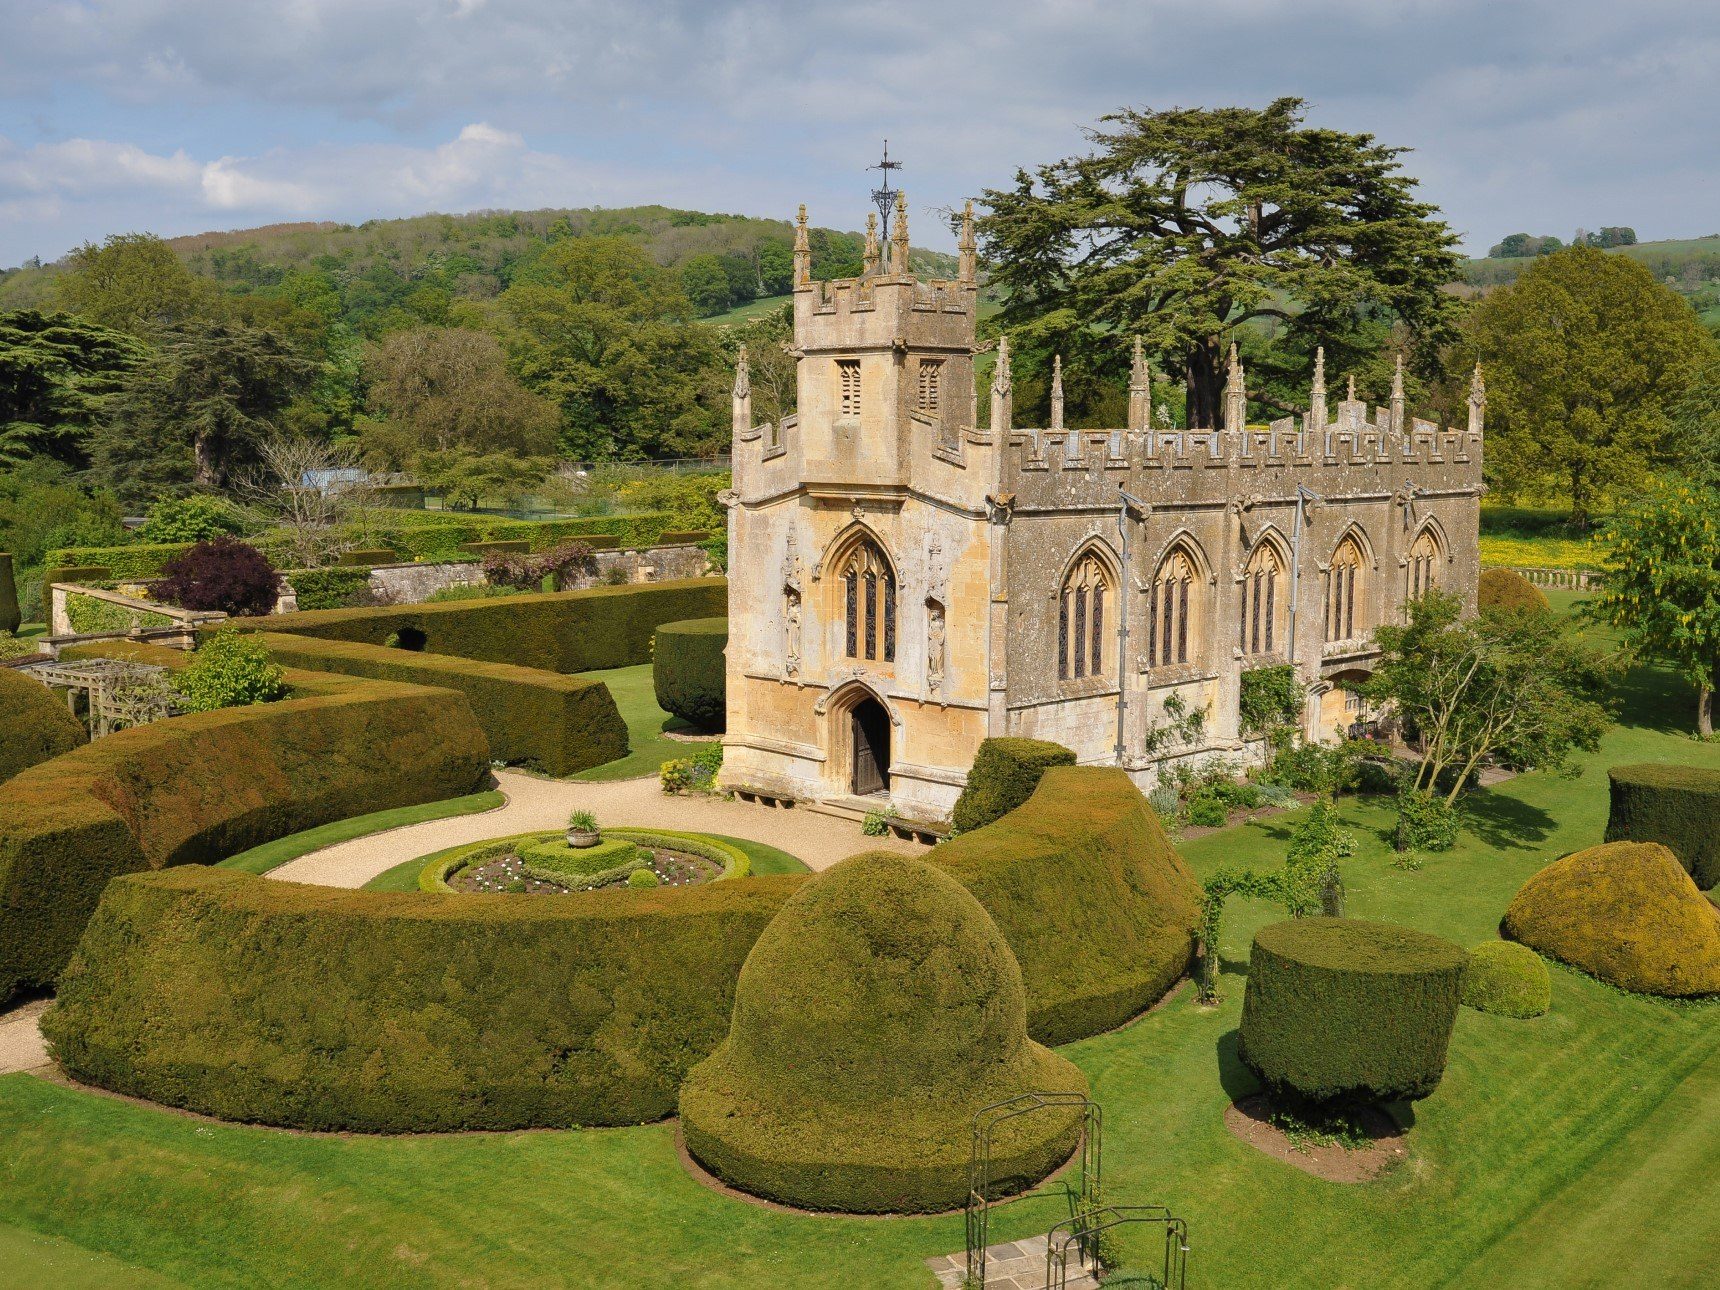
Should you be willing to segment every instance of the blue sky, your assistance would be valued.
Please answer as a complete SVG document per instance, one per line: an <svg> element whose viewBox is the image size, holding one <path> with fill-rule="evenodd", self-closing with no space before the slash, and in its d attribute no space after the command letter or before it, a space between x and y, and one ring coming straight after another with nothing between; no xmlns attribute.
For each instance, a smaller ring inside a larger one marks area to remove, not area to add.
<svg viewBox="0 0 1720 1290"><path fill-rule="evenodd" d="M868 164L887 134L911 198L916 242L942 243L928 212L1009 181L1015 169L1079 151L1082 127L1118 106L1260 104L1285 93L1308 98L1313 121L1414 149L1404 163L1473 249L1515 230L1569 235L1577 225L1632 224L1643 239L1720 233L1720 0L1080 0L835 3L797 0L0 0L0 266L126 230L176 234L301 219L357 220L441 210L660 203L782 217L805 200L816 223L855 228L865 219Z"/></svg>

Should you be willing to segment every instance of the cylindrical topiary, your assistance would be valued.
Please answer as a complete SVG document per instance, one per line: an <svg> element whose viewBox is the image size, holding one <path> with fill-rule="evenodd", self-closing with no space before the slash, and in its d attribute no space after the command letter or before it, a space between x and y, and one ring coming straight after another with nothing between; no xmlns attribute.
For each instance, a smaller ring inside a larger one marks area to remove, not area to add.
<svg viewBox="0 0 1720 1290"><path fill-rule="evenodd" d="M1678 997L1720 994L1720 912L1706 899L1670 850L1653 842L1612 842L1578 851L1543 868L1525 882L1506 911L1501 928L1507 936L1614 985L1635 992Z"/></svg>
<svg viewBox="0 0 1720 1290"><path fill-rule="evenodd" d="M16 634L22 623L22 618L15 579L12 555L0 551L0 632Z"/></svg>
<svg viewBox="0 0 1720 1290"><path fill-rule="evenodd" d="M703 731L722 730L726 717L725 651L728 639L728 619L708 618L664 623L656 629L653 657L653 680L658 705Z"/></svg>
<svg viewBox="0 0 1720 1290"><path fill-rule="evenodd" d="M64 702L34 678L12 669L0 668L0 744L0 783L20 772L87 742L87 735L81 723L68 710Z"/></svg>
<svg viewBox="0 0 1720 1290"><path fill-rule="evenodd" d="M1720 775L1720 770L1667 763L1636 763L1609 768L1610 808L1605 841L1657 842L1668 848L1690 874L1698 887L1705 889L1720 887Z"/></svg>
<svg viewBox="0 0 1720 1290"><path fill-rule="evenodd" d="M1502 568L1490 568L1482 570L1478 585L1478 608L1522 612L1544 612L1550 610L1550 603L1544 592L1515 570Z"/></svg>
<svg viewBox="0 0 1720 1290"><path fill-rule="evenodd" d="M1532 949L1513 942L1496 940L1482 943L1471 950L1464 978L1462 1003L1480 1012L1522 1019L1541 1016L1549 1010L1551 1001L1550 977L1544 961Z"/></svg>
<svg viewBox="0 0 1720 1290"><path fill-rule="evenodd" d="M940 869L920 861L876 853L852 858L812 879L793 896L756 942L740 973L729 1037L713 1055L690 1072L679 1097L687 1148L712 1172L743 1190L798 1206L850 1212L923 1212L953 1208L965 1200L973 1116L988 1105L1032 1091L1086 1092L1086 1078L1071 1063L1027 1038L1025 993L1019 967L990 916L973 896ZM1079 1134L1079 1108L1058 1107L1014 1118L999 1125L992 1139L992 1178L1015 1188L1037 1182L1071 1153Z"/></svg>
<svg viewBox="0 0 1720 1290"><path fill-rule="evenodd" d="M1316 1101L1358 1098L1375 1101L1420 1099L1433 1092L1441 1079L1460 1000L1467 955L1462 948L1441 938L1393 924L1320 917L1285 921L1262 928L1254 939L1239 1035L1239 1057L1275 1094L1291 1093Z"/></svg>

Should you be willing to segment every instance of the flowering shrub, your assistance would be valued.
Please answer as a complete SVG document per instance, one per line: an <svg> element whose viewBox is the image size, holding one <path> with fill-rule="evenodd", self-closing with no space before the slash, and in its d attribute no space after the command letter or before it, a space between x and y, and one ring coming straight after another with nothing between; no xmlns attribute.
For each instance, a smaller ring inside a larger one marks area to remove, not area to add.
<svg viewBox="0 0 1720 1290"><path fill-rule="evenodd" d="M574 540L542 552L491 552L483 559L483 569L487 580L493 585L524 590L539 590L547 577L554 577L558 586L570 574L590 574L595 568L591 546Z"/></svg>

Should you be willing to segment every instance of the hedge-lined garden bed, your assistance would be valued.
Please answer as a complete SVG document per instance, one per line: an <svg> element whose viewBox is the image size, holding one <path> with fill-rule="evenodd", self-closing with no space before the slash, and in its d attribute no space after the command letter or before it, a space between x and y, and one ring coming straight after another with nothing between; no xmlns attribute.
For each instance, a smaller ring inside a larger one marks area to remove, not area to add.
<svg viewBox="0 0 1720 1290"><path fill-rule="evenodd" d="M489 741L491 758L562 777L624 756L629 748L626 726L607 687L599 681L539 669L346 641L267 631L256 633L277 662L289 667L414 684L442 686L463 693Z"/></svg>
<svg viewBox="0 0 1720 1290"><path fill-rule="evenodd" d="M425 652L569 674L649 662L652 637L659 624L679 619L727 614L727 582L718 577L544 594L526 594L481 600L302 612L232 623L235 627L379 645L410 641Z"/></svg>
<svg viewBox="0 0 1720 1290"><path fill-rule="evenodd" d="M51 985L65 963L110 877L138 870L214 862L282 835L370 811L471 793L489 774L489 748L462 695L443 689L290 672L297 697L280 702L192 714L125 730L37 765L0 786L0 1000L23 987ZM183 653L132 648L107 652L178 664L188 660Z"/></svg>

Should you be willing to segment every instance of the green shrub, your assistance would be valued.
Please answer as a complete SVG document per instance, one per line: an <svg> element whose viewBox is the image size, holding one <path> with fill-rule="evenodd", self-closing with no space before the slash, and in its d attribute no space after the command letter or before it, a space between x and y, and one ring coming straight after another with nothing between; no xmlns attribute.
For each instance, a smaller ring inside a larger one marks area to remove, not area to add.
<svg viewBox="0 0 1720 1290"><path fill-rule="evenodd" d="M1392 837L1394 848L1400 852L1415 850L1437 852L1449 851L1456 843L1458 832L1458 814L1455 808L1443 799L1427 792L1403 791L1397 799L1397 815Z"/></svg>
<svg viewBox="0 0 1720 1290"><path fill-rule="evenodd" d="M1549 1010L1551 1002L1550 976L1544 961L1532 949L1511 941L1492 940L1471 949L1463 983L1462 1002L1480 1012L1523 1019L1541 1016Z"/></svg>
<svg viewBox="0 0 1720 1290"><path fill-rule="evenodd" d="M13 634L19 630L23 622L15 578L12 555L0 551L0 633Z"/></svg>
<svg viewBox="0 0 1720 1290"><path fill-rule="evenodd" d="M1623 989L1662 996L1695 996L1720 993L1720 912L1706 900L1670 850L1654 842L1611 842L1573 853L1540 870L1522 886L1508 908L1501 926L1506 936Z"/></svg>
<svg viewBox="0 0 1720 1290"><path fill-rule="evenodd" d="M786 877L549 897L363 892L278 882L229 870L180 868L114 881L62 981L48 1034L65 1069L97 1086L226 1118L310 1129L391 1132L634 1124L670 1115L685 1072L718 1045L727 1032L735 982L747 951L801 879Z"/></svg>
<svg viewBox="0 0 1720 1290"><path fill-rule="evenodd" d="M1720 771L1676 764L1644 763L1616 766L1609 770L1610 808L1605 841L1657 842L1669 848L1703 890L1720 886Z"/></svg>
<svg viewBox="0 0 1720 1290"><path fill-rule="evenodd" d="M314 610L344 608L360 602L371 594L370 570L366 568L344 568L339 566L289 571L285 576L295 592L298 610Z"/></svg>
<svg viewBox="0 0 1720 1290"><path fill-rule="evenodd" d="M401 562L399 556L389 548L351 548L341 553L337 559L337 567L369 569L381 565L389 565Z"/></svg>
<svg viewBox="0 0 1720 1290"><path fill-rule="evenodd" d="M549 594L523 594L476 601L315 611L270 616L266 621L238 624L242 629L271 631L379 645L408 629L421 634L426 652L568 673L648 663L653 633L662 622L724 614L727 607L727 583L721 579L694 579Z"/></svg>
<svg viewBox="0 0 1720 1290"><path fill-rule="evenodd" d="M633 870L627 878L627 887L634 889L648 889L660 886L660 880L654 871L648 868L641 867Z"/></svg>
<svg viewBox="0 0 1720 1290"><path fill-rule="evenodd" d="M1244 670L1240 678L1239 716L1241 729L1246 734L1268 739L1287 727L1293 728L1299 723L1307 692L1292 664L1281 664Z"/></svg>
<svg viewBox="0 0 1720 1290"><path fill-rule="evenodd" d="M729 631L727 617L666 622L656 629L653 652L653 682L658 705L702 731L723 730L726 716L725 652Z"/></svg>
<svg viewBox="0 0 1720 1290"><path fill-rule="evenodd" d="M966 833L992 823L1029 800L1048 767L1074 765L1075 753L1053 742L1013 737L996 737L982 741L962 792L953 810L952 822L957 830Z"/></svg>
<svg viewBox="0 0 1720 1290"><path fill-rule="evenodd" d="M235 508L222 498L208 494L195 494L190 496L161 498L151 508L140 535L145 542L155 544L199 542L224 535L239 535L245 526Z"/></svg>
<svg viewBox="0 0 1720 1290"><path fill-rule="evenodd" d="M367 678L446 687L464 695L490 743L492 758L505 763L530 767L562 777L624 756L628 748L627 728L606 685L598 680L532 668L358 643L267 631L255 633L270 656L286 666ZM267 627L293 616L281 615L266 620Z"/></svg>
<svg viewBox="0 0 1720 1290"><path fill-rule="evenodd" d="M1545 612L1550 610L1550 603L1543 591L1515 570L1503 568L1486 568L1481 571L1478 586L1478 607L1483 610L1522 612Z"/></svg>
<svg viewBox="0 0 1720 1290"><path fill-rule="evenodd" d="M204 638L188 665L179 671L174 682L187 712L206 712L224 708L273 702L287 692L282 668L271 659L268 649L255 636L221 629Z"/></svg>
<svg viewBox="0 0 1720 1290"><path fill-rule="evenodd" d="M660 783L664 792L672 794L691 793L707 793L713 791L715 778L722 765L723 752L721 743L711 743L703 746L690 758L671 759L662 763L659 772Z"/></svg>
<svg viewBox="0 0 1720 1290"><path fill-rule="evenodd" d="M435 604L497 598L526 594L516 588L480 583L471 583L446 587L430 594L423 603Z"/></svg>
<svg viewBox="0 0 1720 1290"><path fill-rule="evenodd" d="M1391 924L1315 916L1262 927L1254 939L1239 1031L1238 1055L1275 1096L1299 1096L1319 1103L1351 1098L1382 1101L1419 1099L1433 1092L1442 1076L1460 999L1467 956L1461 948L1441 938Z"/></svg>
<svg viewBox="0 0 1720 1290"><path fill-rule="evenodd" d="M170 625L173 620L165 614L131 609L123 605L91 596L72 593L66 597L66 614L73 632L86 635L90 634L128 632L135 626L141 629L161 628Z"/></svg>
<svg viewBox="0 0 1720 1290"><path fill-rule="evenodd" d="M32 677L12 669L0 668L0 733L0 784L27 769L86 743L87 737L83 726L56 694Z"/></svg>
<svg viewBox="0 0 1720 1290"><path fill-rule="evenodd" d="M996 822L938 846L931 855L978 898L997 923L1021 967L1027 988L1030 1034L1041 1043L1059 1044L1114 1028L1160 999L1189 968L1201 919L1201 889L1164 834L1155 814L1123 770L1081 767L1049 766L1029 800Z"/></svg>
<svg viewBox="0 0 1720 1290"><path fill-rule="evenodd" d="M1339 794L1354 791L1358 784L1357 753L1349 743L1333 745L1303 741L1277 752L1270 765L1262 774L1263 781L1277 784L1296 792L1323 794Z"/></svg>
<svg viewBox="0 0 1720 1290"><path fill-rule="evenodd" d="M1195 827L1222 827L1227 822L1230 808L1224 799L1217 795L1204 793L1193 797L1186 806L1188 825Z"/></svg>
<svg viewBox="0 0 1720 1290"><path fill-rule="evenodd" d="M966 1196L973 1116L981 1108L1028 1090L1086 1092L1086 1079L1072 1063L1028 1039L1022 975L996 925L973 896L934 865L897 856L867 855L850 859L805 882L756 941L739 975L729 1036L711 1057L690 1071L679 1096L681 1124L688 1150L712 1172L745 1190L794 1205L851 1212L916 1212L949 1209ZM992 1138L993 1177L1005 1191L1036 1182L1068 1157L1080 1128L1078 1108L1058 1108L1004 1122Z"/></svg>
<svg viewBox="0 0 1720 1290"><path fill-rule="evenodd" d="M276 703L190 714L119 732L24 771L0 787L0 1001L22 986L49 986L63 966L109 877L148 868L210 864L265 842L331 821L470 793L489 777L488 747L462 696L447 690L290 673L296 697ZM72 653L72 657L127 656L175 668L190 665L187 656L176 650L124 645Z"/></svg>

